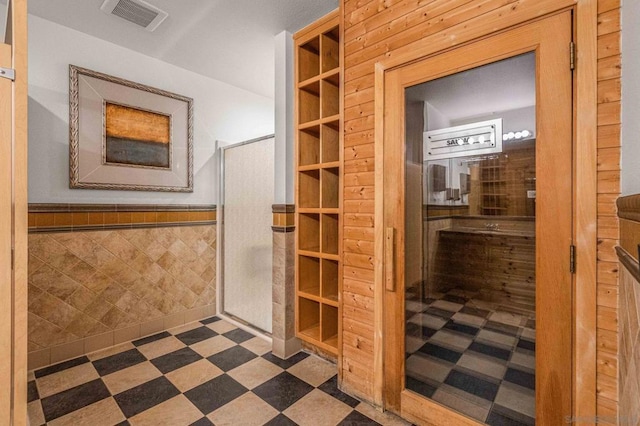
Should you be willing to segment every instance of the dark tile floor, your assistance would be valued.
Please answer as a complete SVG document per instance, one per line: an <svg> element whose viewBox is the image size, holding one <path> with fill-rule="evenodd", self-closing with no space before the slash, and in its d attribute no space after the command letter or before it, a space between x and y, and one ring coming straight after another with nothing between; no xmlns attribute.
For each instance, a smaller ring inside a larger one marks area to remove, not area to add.
<svg viewBox="0 0 640 426"><path fill-rule="evenodd" d="M209 319L45 368L30 373L28 387L30 425L88 425L92 426L113 425L293 425L407 425L392 414L383 414L338 390L335 365L302 352L287 360L282 360L272 355L267 342L213 316Z"/></svg>
<svg viewBox="0 0 640 426"><path fill-rule="evenodd" d="M535 425L535 316L533 312L514 312L507 306L480 300L468 292L455 289L445 294L436 294L426 301L410 300L406 302L406 353L407 388L489 425Z"/></svg>

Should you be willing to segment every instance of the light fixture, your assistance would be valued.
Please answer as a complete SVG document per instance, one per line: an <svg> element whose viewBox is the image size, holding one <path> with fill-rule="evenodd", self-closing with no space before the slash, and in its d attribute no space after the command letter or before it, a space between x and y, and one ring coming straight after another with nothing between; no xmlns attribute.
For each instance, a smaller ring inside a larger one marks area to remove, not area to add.
<svg viewBox="0 0 640 426"><path fill-rule="evenodd" d="M473 137L469 137L468 142L471 145L475 143L475 139Z"/></svg>
<svg viewBox="0 0 640 426"><path fill-rule="evenodd" d="M480 135L482 136L479 136L479 142L480 144L484 144L485 143L485 139L484 135Z"/></svg>
<svg viewBox="0 0 640 426"><path fill-rule="evenodd" d="M457 144L460 145L464 145L464 140L460 138L460 139L457 140Z"/></svg>
<svg viewBox="0 0 640 426"><path fill-rule="evenodd" d="M531 131L527 130L521 130L521 131L505 133L503 135L503 141L514 140L520 140L528 138L532 136L533 135Z"/></svg>

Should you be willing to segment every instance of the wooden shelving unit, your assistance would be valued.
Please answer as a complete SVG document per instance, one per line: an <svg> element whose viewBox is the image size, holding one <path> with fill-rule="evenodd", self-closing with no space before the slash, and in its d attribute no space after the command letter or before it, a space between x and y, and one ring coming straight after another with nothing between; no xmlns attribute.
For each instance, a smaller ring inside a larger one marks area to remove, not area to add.
<svg viewBox="0 0 640 426"><path fill-rule="evenodd" d="M489 215L501 216L507 214L508 204L508 199L505 175L505 168L502 157L499 157L494 159L488 160L480 167L480 180L482 185L481 206L481 215Z"/></svg>
<svg viewBox="0 0 640 426"><path fill-rule="evenodd" d="M337 356L339 351L339 335L341 318L339 301L341 269L342 179L341 96L341 64L339 14L335 11L295 34L296 98L296 222L297 233L296 246L296 333L299 338L327 353Z"/></svg>

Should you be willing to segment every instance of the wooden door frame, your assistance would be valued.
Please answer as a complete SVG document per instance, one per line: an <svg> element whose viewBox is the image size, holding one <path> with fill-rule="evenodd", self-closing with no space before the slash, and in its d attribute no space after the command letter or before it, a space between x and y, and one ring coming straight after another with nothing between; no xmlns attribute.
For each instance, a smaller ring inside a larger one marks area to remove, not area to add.
<svg viewBox="0 0 640 426"><path fill-rule="evenodd" d="M0 189L0 265L2 269L0 307L0 360L0 424L15 425L25 425L27 421L27 229L28 222L27 209L27 6L27 0L9 0L8 5L7 31L0 38L1 66L15 70L15 81L2 79L3 91L3 101L8 101L0 106L0 150L3 162Z"/></svg>
<svg viewBox="0 0 640 426"><path fill-rule="evenodd" d="M374 331L374 401L377 405L384 406L384 262L384 113L385 73L390 70L461 46L569 9L573 9L574 38L577 54L573 78L574 96L573 112L574 116L573 151L574 162L573 197L573 238L579 263L573 278L573 329L572 416L595 419L596 413L596 324L597 168L597 0L575 0L571 1L540 2L538 10L522 16L504 17L497 27L499 31L488 32L482 29L472 32L461 33L454 37L443 38L438 42L419 43L410 53L389 57L375 64L375 251L374 278L375 282Z"/></svg>

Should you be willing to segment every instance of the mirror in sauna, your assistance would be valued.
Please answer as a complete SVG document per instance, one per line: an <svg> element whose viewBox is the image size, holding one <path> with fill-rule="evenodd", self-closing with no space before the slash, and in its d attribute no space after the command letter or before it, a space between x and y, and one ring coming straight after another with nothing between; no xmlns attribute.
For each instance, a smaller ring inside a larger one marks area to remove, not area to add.
<svg viewBox="0 0 640 426"><path fill-rule="evenodd" d="M529 53L407 88L405 92L406 112L405 264L406 340L405 387L409 390L483 423L492 424L535 424L535 229L536 183L535 168L536 120L535 53Z"/></svg>

